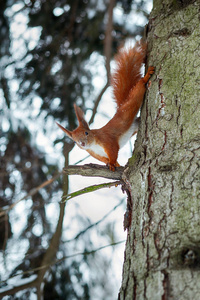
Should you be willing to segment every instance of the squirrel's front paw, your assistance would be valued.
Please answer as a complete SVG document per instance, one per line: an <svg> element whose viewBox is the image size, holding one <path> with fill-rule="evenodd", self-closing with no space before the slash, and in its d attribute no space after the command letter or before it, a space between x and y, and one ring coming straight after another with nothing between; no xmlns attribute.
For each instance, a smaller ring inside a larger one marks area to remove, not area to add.
<svg viewBox="0 0 200 300"><path fill-rule="evenodd" d="M148 73L151 74L153 74L155 70L155 67L151 66L148 68Z"/></svg>
<svg viewBox="0 0 200 300"><path fill-rule="evenodd" d="M120 167L120 166L118 162L114 163L116 164L108 163L107 166L108 166L110 170L114 172L116 169L116 167Z"/></svg>

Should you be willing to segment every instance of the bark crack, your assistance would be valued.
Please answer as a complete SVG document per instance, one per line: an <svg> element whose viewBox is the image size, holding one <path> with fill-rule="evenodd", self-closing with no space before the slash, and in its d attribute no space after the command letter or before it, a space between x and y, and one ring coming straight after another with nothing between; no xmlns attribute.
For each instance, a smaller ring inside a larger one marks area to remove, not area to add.
<svg viewBox="0 0 200 300"><path fill-rule="evenodd" d="M164 277L162 282L163 288L164 294L163 292L162 299L163 300L168 300L170 296L170 291L169 280L169 276L168 271L167 273L164 269L162 272L162 273Z"/></svg>

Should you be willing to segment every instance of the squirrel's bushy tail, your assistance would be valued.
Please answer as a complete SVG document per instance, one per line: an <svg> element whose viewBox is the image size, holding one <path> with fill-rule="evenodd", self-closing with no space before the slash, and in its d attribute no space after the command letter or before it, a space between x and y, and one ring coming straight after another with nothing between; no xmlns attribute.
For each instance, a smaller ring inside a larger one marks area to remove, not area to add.
<svg viewBox="0 0 200 300"><path fill-rule="evenodd" d="M116 69L112 77L111 82L113 87L113 91L114 97L118 107L124 103L128 97L130 91L136 84L141 78L141 67L145 60L147 43L141 40L137 42L133 48L126 49L122 48L116 56L115 55Z"/></svg>

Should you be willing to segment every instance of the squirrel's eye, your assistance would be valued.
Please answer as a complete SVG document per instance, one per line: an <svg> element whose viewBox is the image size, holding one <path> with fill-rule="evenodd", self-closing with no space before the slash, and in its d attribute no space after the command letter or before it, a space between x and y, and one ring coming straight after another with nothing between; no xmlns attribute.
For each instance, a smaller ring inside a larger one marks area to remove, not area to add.
<svg viewBox="0 0 200 300"><path fill-rule="evenodd" d="M85 132L85 135L88 135L88 132Z"/></svg>

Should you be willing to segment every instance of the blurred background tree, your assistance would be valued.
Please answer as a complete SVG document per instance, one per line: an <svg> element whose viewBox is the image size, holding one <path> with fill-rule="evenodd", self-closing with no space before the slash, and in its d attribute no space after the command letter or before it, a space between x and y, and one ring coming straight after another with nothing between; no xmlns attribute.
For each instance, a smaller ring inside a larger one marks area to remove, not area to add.
<svg viewBox="0 0 200 300"><path fill-rule="evenodd" d="M62 195L68 192L68 178L61 175L62 167L69 163L69 154L74 145L56 129L55 120L72 130L76 125L73 106L74 101L84 109L89 108L91 120L93 120L99 101L109 84L110 72L110 61L117 48L127 37L132 39L141 35L151 7L151 1L140 1L122 0L114 1L46 0L28 0L22 1L2 0L0 15L0 37L1 41L0 54L1 75L0 80L0 202L1 207L0 216L1 280L0 296L6 299L26 299L36 294L39 299L64 299L113 299L113 295L119 288L107 277L110 261L114 254L114 247L107 256L98 251L88 255L94 247L94 240L101 238L109 244L113 244L119 239L114 228L115 220L107 217L121 205L121 198L103 220L95 223L82 214L80 207L76 203L74 209L65 215L65 204L59 205ZM64 215L74 233L63 227ZM86 255L69 257L78 250ZM96 77L102 79L95 82ZM103 227L97 227L101 223Z"/></svg>

